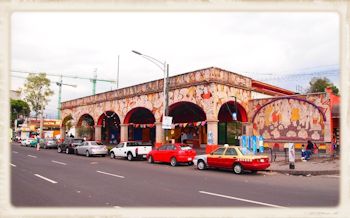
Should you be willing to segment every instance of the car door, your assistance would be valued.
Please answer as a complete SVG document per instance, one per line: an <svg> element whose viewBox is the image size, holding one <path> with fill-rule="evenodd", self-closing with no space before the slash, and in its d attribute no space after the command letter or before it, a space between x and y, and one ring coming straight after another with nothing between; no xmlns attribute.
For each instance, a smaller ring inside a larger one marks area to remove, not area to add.
<svg viewBox="0 0 350 218"><path fill-rule="evenodd" d="M177 149L176 151L176 146L172 145L168 145L166 149L166 152L164 154L164 162L170 162L170 160L172 157L176 157Z"/></svg>
<svg viewBox="0 0 350 218"><path fill-rule="evenodd" d="M213 152L209 154L207 158L208 166L212 167L216 167L220 168L222 164L222 160L221 160L223 155L226 148L222 147L221 147L217 149Z"/></svg>
<svg viewBox="0 0 350 218"><path fill-rule="evenodd" d="M86 142L81 143L77 146L78 152L78 154L85 154L86 149L88 144L88 142L84 141Z"/></svg>
<svg viewBox="0 0 350 218"><path fill-rule="evenodd" d="M126 143L121 143L117 145L115 151L115 155L118 157L124 157L126 156L123 151L125 150L124 148L124 144Z"/></svg>
<svg viewBox="0 0 350 218"><path fill-rule="evenodd" d="M231 169L237 157L237 152L235 148L234 147L230 147L228 148L227 148L224 154L221 159L221 163L220 165L224 168L226 168Z"/></svg>
<svg viewBox="0 0 350 218"><path fill-rule="evenodd" d="M154 152L153 157L155 161L165 162L163 161L165 161L165 157L167 150L168 145L163 145L161 146Z"/></svg>

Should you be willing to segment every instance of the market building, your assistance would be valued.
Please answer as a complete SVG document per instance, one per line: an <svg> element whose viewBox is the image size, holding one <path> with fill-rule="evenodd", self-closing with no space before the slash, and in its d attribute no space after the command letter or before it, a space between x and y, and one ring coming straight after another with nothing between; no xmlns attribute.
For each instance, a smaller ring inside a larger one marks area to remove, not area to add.
<svg viewBox="0 0 350 218"><path fill-rule="evenodd" d="M40 119L32 118L23 118L24 122L20 124L18 124L18 128L16 125L15 132L15 136L22 139L31 138L38 134L39 133L40 125ZM61 120L51 119L44 119L43 122L43 137L46 138L55 138L60 137L60 134Z"/></svg>
<svg viewBox="0 0 350 218"><path fill-rule="evenodd" d="M165 138L162 126L163 106L163 79L137 85L63 102L61 111L62 115L61 137L65 137L68 122L76 128L76 137L83 136L109 144L115 144L120 141L137 140L151 142L158 146L166 139L178 142L185 141L195 147L205 147L222 144L239 144L239 135L263 135L266 146L272 147L281 146L286 142L304 143L309 139L320 144L329 144L334 130L340 127L332 116L332 109L334 102L339 102L339 97L334 95L330 92L301 95L285 89L261 82L245 76L215 67L211 67L175 76L169 77L169 116L173 117L172 128Z"/></svg>

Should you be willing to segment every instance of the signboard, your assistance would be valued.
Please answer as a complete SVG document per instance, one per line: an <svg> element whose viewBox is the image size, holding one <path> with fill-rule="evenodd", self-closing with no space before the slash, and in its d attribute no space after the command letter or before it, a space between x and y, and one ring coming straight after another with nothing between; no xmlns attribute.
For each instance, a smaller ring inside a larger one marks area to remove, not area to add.
<svg viewBox="0 0 350 218"><path fill-rule="evenodd" d="M295 162L295 150L294 143L287 143L288 145L289 161L290 162Z"/></svg>
<svg viewBox="0 0 350 218"><path fill-rule="evenodd" d="M172 120L173 118L169 116L163 116L162 124L162 128L165 129L172 129Z"/></svg>

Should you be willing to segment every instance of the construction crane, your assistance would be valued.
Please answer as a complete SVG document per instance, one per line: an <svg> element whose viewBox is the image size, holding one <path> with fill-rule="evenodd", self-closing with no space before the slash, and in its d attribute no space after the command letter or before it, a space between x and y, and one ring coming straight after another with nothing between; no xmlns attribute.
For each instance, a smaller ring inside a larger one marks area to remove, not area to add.
<svg viewBox="0 0 350 218"><path fill-rule="evenodd" d="M62 75L59 82L55 82L51 81L51 83L54 83L59 86L58 99L58 110L57 115L58 119L61 119L61 112L60 114L61 106L61 97L62 89L62 85L70 86L76 88L77 86L78 85L67 84L63 83L62 79ZM13 77L19 78L23 78L26 79L26 77L19 76L15 75L10 75Z"/></svg>
<svg viewBox="0 0 350 218"><path fill-rule="evenodd" d="M64 75L60 74L46 73L46 75L51 76L59 77L60 78L60 82L56 82L56 86L57 84L59 87L59 91L58 96L59 94L58 101L58 119L60 119L61 100L62 85L65 85L74 87L76 85L65 84L62 82L63 78L63 77L68 78L79 79L83 79L91 81L93 86L92 87L92 94L95 95L96 93L96 82L98 81L105 82L116 83L116 81L114 80L101 79L97 79L97 68L95 68L94 71L94 76L93 78L77 76ZM13 70L11 72L17 73L36 74L40 74L38 73L29 72L27 71ZM14 77L18 77L20 76L12 75Z"/></svg>

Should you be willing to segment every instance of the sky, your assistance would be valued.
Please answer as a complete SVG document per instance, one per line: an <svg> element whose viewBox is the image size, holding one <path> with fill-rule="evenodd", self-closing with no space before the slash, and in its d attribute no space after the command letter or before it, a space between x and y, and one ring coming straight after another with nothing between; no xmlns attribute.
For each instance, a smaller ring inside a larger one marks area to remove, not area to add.
<svg viewBox="0 0 350 218"><path fill-rule="evenodd" d="M299 87L299 91L307 89L311 76L326 76L339 87L339 18L336 13L326 12L223 12L71 12L15 12L11 19L11 70L26 72L42 72L89 78L93 77L95 71L98 79L117 80L118 57L119 55L119 88L130 86L158 79L162 79L164 75L161 69L151 62L130 51L135 50L169 64L169 72L170 76L214 66L294 91ZM78 87L62 86L62 102L92 94L92 83L87 79L76 79L64 77L62 82ZM55 93L50 99L45 114L48 118L55 118L57 114L58 100L58 77L48 76L52 83L51 88ZM116 83L97 81L96 93L117 89ZM23 87L24 78L12 77L11 91ZM16 76L26 77L27 74L12 72Z"/></svg>

